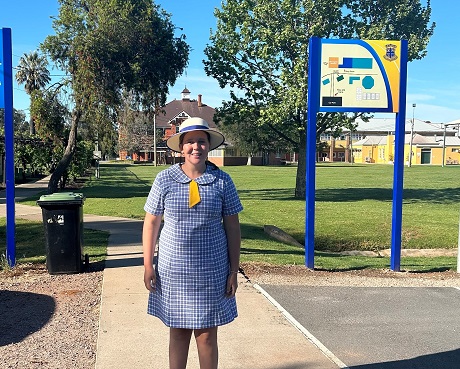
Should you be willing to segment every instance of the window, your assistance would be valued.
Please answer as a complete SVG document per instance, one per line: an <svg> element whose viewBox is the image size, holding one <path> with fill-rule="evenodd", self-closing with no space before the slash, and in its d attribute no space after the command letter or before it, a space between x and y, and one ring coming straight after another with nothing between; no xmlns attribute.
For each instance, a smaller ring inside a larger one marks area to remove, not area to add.
<svg viewBox="0 0 460 369"><path fill-rule="evenodd" d="M362 150L360 149L353 149L353 157L357 158L361 158L362 156Z"/></svg>
<svg viewBox="0 0 460 369"><path fill-rule="evenodd" d="M223 157L224 155L224 150L222 149L215 149L213 150L208 153L208 157Z"/></svg>

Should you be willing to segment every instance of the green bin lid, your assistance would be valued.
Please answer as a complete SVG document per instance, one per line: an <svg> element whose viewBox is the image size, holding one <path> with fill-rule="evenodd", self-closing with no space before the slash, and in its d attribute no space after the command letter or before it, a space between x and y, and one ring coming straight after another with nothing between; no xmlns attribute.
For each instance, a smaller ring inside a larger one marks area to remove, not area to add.
<svg viewBox="0 0 460 369"><path fill-rule="evenodd" d="M69 202L83 202L85 198L83 194L82 193L66 192L57 192L55 193L46 195L42 195L38 201L36 202L64 202L62 201Z"/></svg>

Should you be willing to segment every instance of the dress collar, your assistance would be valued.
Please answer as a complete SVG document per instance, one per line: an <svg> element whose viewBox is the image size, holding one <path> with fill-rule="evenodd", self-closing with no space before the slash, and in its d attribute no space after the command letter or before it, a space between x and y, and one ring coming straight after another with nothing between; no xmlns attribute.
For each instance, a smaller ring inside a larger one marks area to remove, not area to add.
<svg viewBox="0 0 460 369"><path fill-rule="evenodd" d="M200 185L205 185L210 184L215 181L217 176L217 172L218 168L214 168L208 164L204 173L199 177L194 180ZM181 164L175 164L169 168L169 174L173 180L179 183L188 183L192 180L181 170Z"/></svg>

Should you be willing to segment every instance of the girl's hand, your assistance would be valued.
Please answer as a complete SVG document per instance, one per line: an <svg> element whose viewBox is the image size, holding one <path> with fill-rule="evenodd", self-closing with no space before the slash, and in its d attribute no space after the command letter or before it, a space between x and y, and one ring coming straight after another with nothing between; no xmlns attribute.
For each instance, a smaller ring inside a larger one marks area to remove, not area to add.
<svg viewBox="0 0 460 369"><path fill-rule="evenodd" d="M152 268L145 268L144 273L144 283L146 288L151 292L155 292L156 288L156 278L155 271L152 266Z"/></svg>
<svg viewBox="0 0 460 369"><path fill-rule="evenodd" d="M235 296L238 286L237 273L231 272L228 277L227 280L226 292L226 296L230 298L231 297Z"/></svg>

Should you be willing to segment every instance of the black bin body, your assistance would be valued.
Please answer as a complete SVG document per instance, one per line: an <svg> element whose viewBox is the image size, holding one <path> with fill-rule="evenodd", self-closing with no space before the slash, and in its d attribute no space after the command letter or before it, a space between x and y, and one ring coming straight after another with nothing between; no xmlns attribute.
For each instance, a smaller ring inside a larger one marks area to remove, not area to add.
<svg viewBox="0 0 460 369"><path fill-rule="evenodd" d="M78 273L82 271L84 262L83 247L83 207L84 199L83 194L69 192L64 193L57 193L41 196L37 203L41 207L45 234L46 262L47 269L50 274Z"/></svg>

